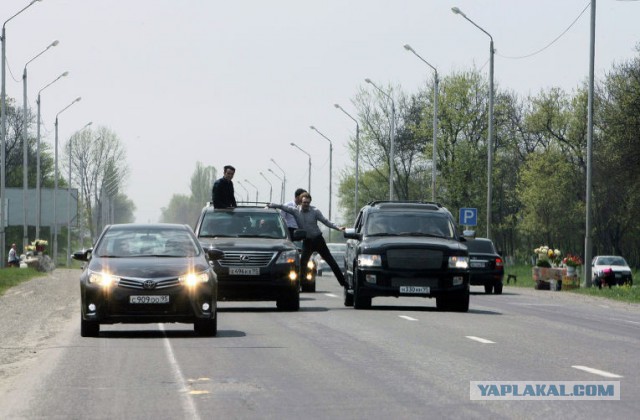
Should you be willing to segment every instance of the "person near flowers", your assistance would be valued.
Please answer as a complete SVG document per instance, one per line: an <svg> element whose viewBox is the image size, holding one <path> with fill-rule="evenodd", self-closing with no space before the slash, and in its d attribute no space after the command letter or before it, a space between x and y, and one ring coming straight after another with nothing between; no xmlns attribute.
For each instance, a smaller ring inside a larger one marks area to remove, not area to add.
<svg viewBox="0 0 640 420"><path fill-rule="evenodd" d="M267 207L281 210L294 216L300 229L304 229L307 233L307 237L303 241L303 248L301 258L301 271L306 267L313 252L318 252L331 268L339 283L343 288L347 284L341 269L331 254L322 235L318 222L322 223L328 227L335 230L344 231L346 227L340 227L326 218L319 209L310 205L312 200L311 195L307 192L300 194L300 204L296 207L289 207L284 205L269 203Z"/></svg>
<svg viewBox="0 0 640 420"><path fill-rule="evenodd" d="M9 251L8 258L8 265L11 267L18 267L19 269L20 264L20 260L17 254L16 248L17 248L15 243L13 243Z"/></svg>

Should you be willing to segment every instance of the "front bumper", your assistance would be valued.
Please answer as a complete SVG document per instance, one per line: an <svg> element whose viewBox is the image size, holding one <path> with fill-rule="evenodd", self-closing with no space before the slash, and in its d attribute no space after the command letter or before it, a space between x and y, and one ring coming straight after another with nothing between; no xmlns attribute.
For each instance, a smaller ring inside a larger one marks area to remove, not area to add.
<svg viewBox="0 0 640 420"><path fill-rule="evenodd" d="M271 266L259 268L259 275L229 275L229 267L222 267L216 266L215 269L218 279L218 300L237 300L264 301L277 300L288 294L300 290L300 282L297 267L286 264L275 264ZM292 280L292 273L295 273L295 278Z"/></svg>
<svg viewBox="0 0 640 420"><path fill-rule="evenodd" d="M382 269L365 269L357 268L357 275L359 287L358 293L362 296L371 297L384 296L397 297L404 296L435 297L446 294L469 291L469 273L461 270L417 271L406 272L394 271L389 271ZM415 287L419 288L428 287L428 292L415 292ZM406 288L407 292L401 292L401 287Z"/></svg>

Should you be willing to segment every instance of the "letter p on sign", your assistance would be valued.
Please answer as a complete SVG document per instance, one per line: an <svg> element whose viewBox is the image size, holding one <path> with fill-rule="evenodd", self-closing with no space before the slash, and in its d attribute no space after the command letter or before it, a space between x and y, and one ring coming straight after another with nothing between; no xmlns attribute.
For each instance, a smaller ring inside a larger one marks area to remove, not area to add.
<svg viewBox="0 0 640 420"><path fill-rule="evenodd" d="M477 208L461 208L459 212L459 224L467 226L477 226Z"/></svg>

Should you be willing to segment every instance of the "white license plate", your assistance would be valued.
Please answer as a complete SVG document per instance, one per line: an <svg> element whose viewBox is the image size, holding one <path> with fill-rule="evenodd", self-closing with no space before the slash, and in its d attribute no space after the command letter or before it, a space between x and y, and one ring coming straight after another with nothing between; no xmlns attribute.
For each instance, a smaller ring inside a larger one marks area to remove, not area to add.
<svg viewBox="0 0 640 420"><path fill-rule="evenodd" d="M430 287L414 286L400 286L400 293L409 294L426 294L430 293Z"/></svg>
<svg viewBox="0 0 640 420"><path fill-rule="evenodd" d="M471 261L470 264L471 267L476 268L481 268L485 267L485 262L483 261Z"/></svg>
<svg viewBox="0 0 640 420"><path fill-rule="evenodd" d="M170 299L168 295L131 295L129 301L132 304L168 304Z"/></svg>
<svg viewBox="0 0 640 420"><path fill-rule="evenodd" d="M248 276L255 275L259 275L261 269L257 268L233 267L230 267L229 270L229 274L232 275L244 275Z"/></svg>

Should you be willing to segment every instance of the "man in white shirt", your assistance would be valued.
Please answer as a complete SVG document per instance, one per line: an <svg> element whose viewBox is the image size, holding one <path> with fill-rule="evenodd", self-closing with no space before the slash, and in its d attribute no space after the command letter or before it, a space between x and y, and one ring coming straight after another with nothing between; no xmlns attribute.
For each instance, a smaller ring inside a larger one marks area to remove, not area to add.
<svg viewBox="0 0 640 420"><path fill-rule="evenodd" d="M290 239L293 240L293 231L299 227L295 217L291 214L280 210L281 213L288 228L289 234ZM308 191L301 188L297 188L294 194L294 200L288 202L284 204L284 206L296 208L300 203L300 195Z"/></svg>

